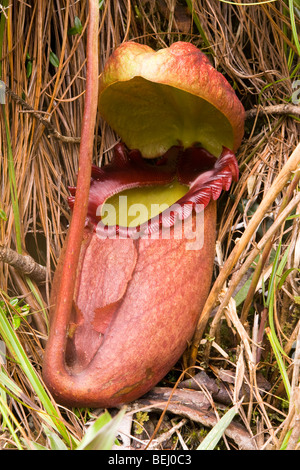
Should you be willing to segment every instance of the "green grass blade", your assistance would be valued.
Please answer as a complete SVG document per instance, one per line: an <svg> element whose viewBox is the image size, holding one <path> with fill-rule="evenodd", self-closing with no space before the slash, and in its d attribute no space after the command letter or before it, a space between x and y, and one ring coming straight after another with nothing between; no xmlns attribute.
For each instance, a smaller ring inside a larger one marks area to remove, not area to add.
<svg viewBox="0 0 300 470"><path fill-rule="evenodd" d="M48 450L48 448L42 445L32 441L30 441L30 445L28 445L26 446L30 449L28 450L40 450L38 451L44 450Z"/></svg>
<svg viewBox="0 0 300 470"><path fill-rule="evenodd" d="M3 41L4 34L6 21L6 17L4 13L1 13L0 28L0 59L2 59L2 55ZM2 0L1 3L4 10L8 5L8 0ZM0 80L2 77L2 60L0 60Z"/></svg>
<svg viewBox="0 0 300 470"><path fill-rule="evenodd" d="M67 446L65 444L61 438L54 432L50 430L47 426L43 426L43 429L48 439L49 439L50 445L51 450L68 450Z"/></svg>
<svg viewBox="0 0 300 470"><path fill-rule="evenodd" d="M289 9L291 25L294 42L299 56L300 56L300 44L299 42L297 29L296 25L294 7L294 2L293 0L289 0Z"/></svg>
<svg viewBox="0 0 300 470"><path fill-rule="evenodd" d="M22 247L21 224L19 209L18 193L17 188L12 147L11 142L10 131L7 118L4 104L1 104L4 122L6 138L7 150L8 164L9 180L13 211L14 217L16 241L16 248L18 253L22 254ZM2 12L0 23L0 78L2 78L2 50L3 40L6 18ZM44 307L43 303L32 282L28 276L26 276L26 281L38 303L40 305L47 323L47 316ZM8 7L8 1L6 0L2 2L3 7Z"/></svg>
<svg viewBox="0 0 300 470"><path fill-rule="evenodd" d="M269 282L268 287L268 291L267 300L266 302L267 306L270 304L271 298L274 294L274 290L276 275L278 265L279 261L280 254L281 248L281 240L276 251L273 263L272 271L271 273Z"/></svg>
<svg viewBox="0 0 300 470"><path fill-rule="evenodd" d="M34 296L40 307L44 317L47 328L49 327L48 317L45 308L43 301L39 293L31 279L27 276L25 278L30 290Z"/></svg>
<svg viewBox="0 0 300 470"><path fill-rule="evenodd" d="M8 162L9 178L13 211L14 217L16 240L16 244L17 252L21 254L22 252L22 246L21 225L19 209L18 194L16 180L12 149L10 135L10 131L8 125L5 109L5 105L0 105L2 106L3 116L5 125L7 148ZM30 289L41 308L43 312L46 323L48 323L47 316L42 300L39 295L33 283L27 275L25 278L28 285Z"/></svg>
<svg viewBox="0 0 300 470"><path fill-rule="evenodd" d="M3 417L3 419L5 422L10 433L11 438L13 439L18 449L19 450L23 450L23 447L18 437L18 433L23 431L16 419L7 405L6 401L3 400L1 396L0 397L0 413ZM19 431L17 432L15 428L16 427ZM14 426L12 422L14 422L15 426Z"/></svg>
<svg viewBox="0 0 300 470"><path fill-rule="evenodd" d="M32 387L39 398L42 404L52 421L54 426L60 433L67 443L78 444L69 433L62 421L62 419L57 410L53 404L37 374L30 362L14 330L10 324L1 306L0 309L0 334L10 352L29 380Z"/></svg>
<svg viewBox="0 0 300 470"><path fill-rule="evenodd" d="M124 408L112 419L107 412L101 415L88 429L80 444L77 448L77 450L110 450L113 446L118 429L120 423L126 411L126 408Z"/></svg>
<svg viewBox="0 0 300 470"><path fill-rule="evenodd" d="M205 33L203 29L200 21L197 15L194 14L194 10L193 3L191 0L186 0L186 3L189 10L192 16L192 18L198 30L199 34L200 34L205 45L210 51L213 54L211 55L215 55L213 51Z"/></svg>
<svg viewBox="0 0 300 470"><path fill-rule="evenodd" d="M282 355L286 355L277 337L275 325L274 320L274 308L276 296L275 295L278 286L280 282L280 278L287 260L289 249L289 247L285 252L280 262L279 261L280 254L281 248L281 240L276 251L271 274L268 287L268 294L266 304L268 308L268 316L269 324L272 334L272 339L276 345L276 350L282 354Z"/></svg>
<svg viewBox="0 0 300 470"><path fill-rule="evenodd" d="M37 406L27 397L21 389L7 374L3 367L0 371L0 391L5 394L9 395L16 401L20 403L24 406L32 410L36 411L40 418L46 425L51 426L58 431L55 427L53 421L46 412Z"/></svg>
<svg viewBox="0 0 300 470"><path fill-rule="evenodd" d="M265 330L269 340L274 353L279 370L281 375L286 392L288 399L290 399L291 388L289 380L284 362L282 357L281 352L277 345L278 341L276 337L269 327Z"/></svg>
<svg viewBox="0 0 300 470"><path fill-rule="evenodd" d="M18 197L14 167L14 165L9 128L6 114L5 109L5 105L1 105L2 111L5 127L7 148L8 162L8 167L10 187L11 193L12 205L14 217L15 224L16 242L17 252L22 253L21 229L18 199Z"/></svg>
<svg viewBox="0 0 300 470"><path fill-rule="evenodd" d="M283 285L290 273L296 270L296 271L300 273L300 269L298 268L289 268L288 270L283 273L280 279L278 284L278 288L279 290L281 289Z"/></svg>
<svg viewBox="0 0 300 470"><path fill-rule="evenodd" d="M197 448L197 450L214 450L219 441L227 428L230 424L234 417L238 413L236 407L232 407L234 408L229 409L212 429Z"/></svg>
<svg viewBox="0 0 300 470"><path fill-rule="evenodd" d="M289 430L288 430L283 440L282 444L280 448L280 450L286 450L286 448L288 444L292 431L292 429L291 429Z"/></svg>
<svg viewBox="0 0 300 470"><path fill-rule="evenodd" d="M236 308L237 307L243 303L247 296L249 289L251 285L253 275L252 277L251 275L249 279L248 279L237 293L234 298L236 304Z"/></svg>

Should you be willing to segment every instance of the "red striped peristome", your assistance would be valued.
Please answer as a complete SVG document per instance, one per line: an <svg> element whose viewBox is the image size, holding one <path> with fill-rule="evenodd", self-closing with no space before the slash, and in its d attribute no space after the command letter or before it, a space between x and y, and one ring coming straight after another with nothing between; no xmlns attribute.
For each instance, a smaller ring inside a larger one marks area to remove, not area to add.
<svg viewBox="0 0 300 470"><path fill-rule="evenodd" d="M143 159L141 153L137 150L128 150L122 142L115 146L111 162L101 168L93 165L86 224L102 236L109 236L110 232L126 238L134 238L138 232L140 235L153 233L164 227L172 227L179 220L187 219L193 211L198 212L204 210L207 206L211 199L216 201L220 196L222 190L229 191L232 181L238 181L239 173L237 161L232 151L224 147L219 158L215 157L202 147L197 145L186 149L179 145L171 147L163 156L153 161ZM189 186L188 192L174 204L155 217L136 227L107 226L102 223L99 208L112 196L126 190L143 186L164 185L169 183L176 179L180 183ZM71 194L67 202L72 210L74 204L76 191L76 187L68 187Z"/></svg>

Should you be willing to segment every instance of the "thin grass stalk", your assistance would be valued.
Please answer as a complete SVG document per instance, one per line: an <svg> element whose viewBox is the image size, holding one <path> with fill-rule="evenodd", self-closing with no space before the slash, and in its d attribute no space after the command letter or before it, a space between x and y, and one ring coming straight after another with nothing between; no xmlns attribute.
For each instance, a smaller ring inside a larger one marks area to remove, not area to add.
<svg viewBox="0 0 300 470"><path fill-rule="evenodd" d="M18 253L22 253L22 245L21 228L19 208L18 195L14 165L10 135L10 132L6 116L5 105L1 105L5 125L7 148L8 162L9 176L12 204L15 226L16 246Z"/></svg>
<svg viewBox="0 0 300 470"><path fill-rule="evenodd" d="M256 266L248 293L246 298L244 302L241 314L241 322L244 323L246 322L249 310L253 300L254 294L256 290L258 282L260 278L264 267L267 260L269 256L274 243L274 239L270 239L266 245L260 257ZM294 176L292 183L289 187L286 195L279 209L278 213L280 214L290 200L292 196L293 192L297 187L300 177L300 172Z"/></svg>
<svg viewBox="0 0 300 470"><path fill-rule="evenodd" d="M33 415L36 414L41 422L45 424L53 429L59 434L59 430L56 426L52 416L43 409L37 406L22 390L16 382L11 379L3 367L0 371L0 387L2 392L6 392L13 400L29 410L30 410Z"/></svg>
<svg viewBox="0 0 300 470"><path fill-rule="evenodd" d="M269 340L277 362L280 372L284 385L288 400L290 399L291 388L287 373L284 362L282 358L281 352L278 347L278 339L274 333L271 329L272 328L267 327L265 330L267 336Z"/></svg>
<svg viewBox="0 0 300 470"><path fill-rule="evenodd" d="M51 98L50 103L48 107L47 111L49 114L53 106L54 100L56 97L56 95L59 83L60 82L61 72L64 60L66 45L68 28L69 16L69 8L70 4L69 0L66 1L65 12L65 20L63 32L63 37L60 56L59 65L58 70L56 75L56 79L53 92Z"/></svg>
<svg viewBox="0 0 300 470"><path fill-rule="evenodd" d="M286 450L287 448L288 443L292 433L292 429L291 429L289 430L288 430L284 436L284 438L282 442L280 447L278 448L281 450Z"/></svg>
<svg viewBox="0 0 300 470"><path fill-rule="evenodd" d="M1 105L2 109L5 126L7 146L8 163L9 175L9 179L11 195L14 218L15 225L16 247L18 253L22 254L23 251L22 246L22 238L21 221L20 217L18 195L14 162L11 143L9 126L8 125L5 108L5 105ZM42 310L44 317L47 323L47 314L45 310L45 307L40 295L34 285L30 277L26 276L25 275L25 279L31 291L35 297Z"/></svg>
<svg viewBox="0 0 300 470"><path fill-rule="evenodd" d="M54 426L61 434L65 440L70 444L75 442L67 430L63 422L62 418L59 414L56 408L52 403L44 387L44 385L39 378L24 350L15 332L11 326L1 306L0 307L0 333L10 351L14 358L20 366L30 382L32 387L39 398L49 416L50 416Z"/></svg>
<svg viewBox="0 0 300 470"><path fill-rule="evenodd" d="M229 286L221 301L220 305L215 315L210 331L210 335L214 336L216 327L217 327L219 319L223 313L223 309L227 306L236 288L241 277L246 274L246 273L262 249L263 249L269 238L273 236L281 225L285 221L287 216L292 212L300 201L300 194L299 194L293 198L286 208L281 214L276 221L265 234L260 241L248 256L239 270L232 278ZM210 342L206 343L205 359L207 362L208 359L211 345Z"/></svg>
<svg viewBox="0 0 300 470"><path fill-rule="evenodd" d="M203 41L206 47L210 52L213 56L214 54L214 52L202 26L200 21L199 20L198 16L194 14L195 12L194 6L192 0L186 0L186 3L189 10L192 16L193 21L194 21L196 26Z"/></svg>
<svg viewBox="0 0 300 470"><path fill-rule="evenodd" d="M3 43L4 33L6 21L6 17L4 12L1 13L0 26L0 77L2 80L2 59ZM2 0L2 6L4 11L7 7L9 2L7 1L9 0Z"/></svg>
<svg viewBox="0 0 300 470"><path fill-rule="evenodd" d="M14 219L15 226L16 248L18 253L22 255L22 235L21 222L19 208L18 194L14 161L11 140L10 131L6 114L5 105L1 105L3 116L5 128L7 148L9 179L10 189ZM33 283L27 275L25 278L28 285L31 291L34 295L36 299L42 310L45 319L47 319L47 315L45 309L45 307L40 295L37 291ZM0 64L2 64L2 48L4 31L5 23L5 17L3 13L2 14L0 24ZM2 76L2 69L0 69L1 73L0 76ZM9 2L3 2L5 4Z"/></svg>
<svg viewBox="0 0 300 470"><path fill-rule="evenodd" d="M294 418L295 414L295 410L294 406L290 406L289 412L282 424L281 427L280 431L281 431L278 442L278 448L281 450L285 450L289 439L291 434L291 424Z"/></svg>
<svg viewBox="0 0 300 470"><path fill-rule="evenodd" d="M283 440L281 448L293 450L296 448L297 442L299 443L299 433L300 435L299 427L300 385L300 378L299 374L300 368L300 329L298 324L298 331L296 341L296 346L294 356L294 364L293 373L291 381L291 394L289 406L289 412L288 417L290 417L286 424L282 439Z"/></svg>
<svg viewBox="0 0 300 470"><path fill-rule="evenodd" d="M291 25L292 29L292 33L294 41L299 57L300 57L300 46L298 34L296 25L294 7L294 0L289 0L289 10Z"/></svg>
<svg viewBox="0 0 300 470"><path fill-rule="evenodd" d="M287 445L286 449L289 450L299 450L300 446L299 447L300 441L300 387L298 386L295 390L294 396L293 396L295 411L295 415L293 424Z"/></svg>
<svg viewBox="0 0 300 470"><path fill-rule="evenodd" d="M212 309L218 296L233 268L239 259L265 215L265 214L278 195L283 189L293 174L297 170L300 163L300 143L298 145L274 181L268 193L251 219L247 228L229 256L213 286L199 319L192 342L189 353L189 365L192 366L196 363L198 348ZM251 256L251 260L250 266L259 252L255 249L256 256ZM284 210L277 219L285 221L282 214L287 212Z"/></svg>
<svg viewBox="0 0 300 470"><path fill-rule="evenodd" d="M240 235L237 225L243 218L239 213L238 203L248 197L246 176L258 174L255 165L259 162L259 172L267 177L260 179L260 187L253 198L254 202L269 192L270 183L299 138L295 118L269 114L269 104L290 103L293 82L299 78L298 56L291 25L288 2L283 0L256 6L197 0L192 0L193 12L188 33L182 31L174 21L178 1L167 1L169 10L164 15L149 2L118 1L103 3L99 38L101 67L114 48L126 37L158 48L166 46L178 39L190 41L202 48L204 41L197 29L196 20L201 25L210 47L210 56L215 65L229 77L249 113L256 109L258 115L247 121L247 133L239 155L242 178L231 194L236 200L229 199L220 218L219 242L226 260L236 237ZM20 209L25 243L23 249L28 248L27 235L45 233L48 276L46 288L50 288L50 271L56 264L65 235L65 228L69 218L68 206L63 202L67 195L66 184L74 185L78 163L78 147L47 135L39 123L33 124L32 114L19 112L19 102L10 102L9 113L10 130L20 202ZM47 109L53 94L58 69L49 69L49 47L61 58L62 39L64 34L66 0L60 0L55 3L38 1L32 2L32 9L26 3L15 0L6 13L11 14L11 33L5 15L1 15L0 25L6 26L0 65L5 80L20 97L24 91L24 100L37 110ZM70 2L70 26L76 14L83 23L83 34L68 38L55 99L58 105L52 108L51 122L62 136L80 136L83 99L78 98L83 91L86 73L84 48L86 21L86 2ZM95 139L95 164L109 160L110 150L117 137L98 119L97 128L101 129L101 144ZM28 297L28 287L18 273L4 266L0 275L4 290ZM280 316L281 325L275 323L279 335L296 310L293 299L297 286L289 276L291 292L285 294L286 317ZM0 160L1 183L3 188L3 209L9 214L11 201L6 158L4 162ZM264 436L268 445L268 432L276 447L277 429L281 432L281 424L275 431L274 421L270 422L264 412L264 398L254 410L263 413L266 425ZM13 213L8 222L0 221L2 233L8 241L15 240ZM25 61L27 51L32 60L32 77L26 77ZM26 348L40 350L29 333L24 339ZM288 355L296 336L296 326L284 348ZM17 381L24 381L22 370L17 365L13 370ZM245 248L241 256L243 262L252 250L251 241ZM30 295L30 302L34 312L40 308ZM37 86L37 74L42 70L42 85ZM36 238L35 250L42 251L40 240ZM291 243L289 262L297 248ZM30 362L39 364L39 354ZM295 9L295 23L298 28L299 20ZM35 286L41 300L44 293ZM278 293L288 290L277 285ZM46 332L35 322L39 332ZM278 399L269 395L268 402ZM38 142L38 129L43 136ZM272 154L270 158L265 158L269 150ZM5 146L5 131L3 122L3 133ZM285 414L277 410L280 418ZM278 194L276 203L283 197ZM272 416L277 412L273 406Z"/></svg>
<svg viewBox="0 0 300 470"><path fill-rule="evenodd" d="M276 343L277 349L282 355L287 356L278 339L276 334L276 330L274 321L275 299L275 293L279 282L278 278L282 275L283 268L285 264L288 254L289 246L285 252L280 265L279 264L279 258L281 247L281 241L276 251L276 252L269 284L268 290L268 294L266 302L266 306L268 307L268 314L269 326L273 335L273 339Z"/></svg>
<svg viewBox="0 0 300 470"><path fill-rule="evenodd" d="M0 413L2 416L15 443L18 450L23 450L23 447L20 440L19 439L17 433L18 432L22 434L24 439L26 439L26 435L24 433L23 429L20 425L16 419L14 415L10 410L6 403L3 399L1 395L0 396ZM16 431L12 423L13 421L17 429L17 432Z"/></svg>

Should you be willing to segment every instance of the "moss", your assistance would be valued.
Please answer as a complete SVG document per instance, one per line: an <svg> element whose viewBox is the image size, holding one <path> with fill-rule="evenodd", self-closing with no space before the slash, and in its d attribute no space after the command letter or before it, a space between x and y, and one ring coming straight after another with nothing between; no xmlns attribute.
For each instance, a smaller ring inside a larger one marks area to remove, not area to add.
<svg viewBox="0 0 300 470"><path fill-rule="evenodd" d="M143 433L144 427L144 423L148 421L149 419L149 417L148 412L144 412L138 411L135 416L134 429L136 435L139 435Z"/></svg>

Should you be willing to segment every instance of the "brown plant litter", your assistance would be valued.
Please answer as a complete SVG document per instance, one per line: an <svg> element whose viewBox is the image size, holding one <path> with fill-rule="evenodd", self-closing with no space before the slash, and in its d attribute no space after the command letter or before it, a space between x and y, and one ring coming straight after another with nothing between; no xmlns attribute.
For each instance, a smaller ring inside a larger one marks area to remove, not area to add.
<svg viewBox="0 0 300 470"><path fill-rule="evenodd" d="M247 112L245 137L237 155L241 173L239 182L232 187L230 194L219 201L217 246L212 289L194 338L183 359L154 391L129 406L127 413L131 416L143 409L159 426L143 423L153 433L143 440L139 438L139 448L147 448L151 443L162 450L165 441L174 450L195 449L224 413L224 407L236 405L239 411L217 446L229 449L299 449L300 430L299 417L300 234L299 161L299 57L287 2L235 2L196 0L188 1L104 0L101 5L99 30L100 72L112 51L124 40L134 40L158 49L179 40L189 41L203 50L234 87ZM49 2L13 0L1 13L3 32L1 70L7 93L0 119L0 246L43 266L46 274L42 283L29 278L27 272L2 257L0 264L0 303L10 317L18 313L17 307L8 308L8 299L15 298L30 306L30 315L23 318L16 333L33 367L40 373L48 325L47 317L51 280L66 234L70 215L66 200L69 186L75 186L85 89L86 59L85 51L88 1L53 0ZM29 442L50 446L42 424L31 382L8 350L5 368L8 376L23 391L18 398L7 396L7 408L18 434ZM109 160L112 148L118 138L98 116L94 147L94 163L100 165ZM60 410L69 430L80 440L84 434L86 422L101 414L103 410ZM8 151L3 110L8 118L19 211L21 254L18 246L15 215L13 211ZM15 448L17 440L0 415L0 448ZM198 386L180 390L180 381L197 376ZM217 402L216 387L228 391L229 403ZM82 29L72 36L69 31L74 25L75 17L80 19ZM299 32L299 4L294 2L295 25ZM265 332L266 327L276 336L274 349ZM205 372L209 380L199 381L198 370ZM129 447L135 448L134 437ZM272 277L276 267L277 277Z"/></svg>

